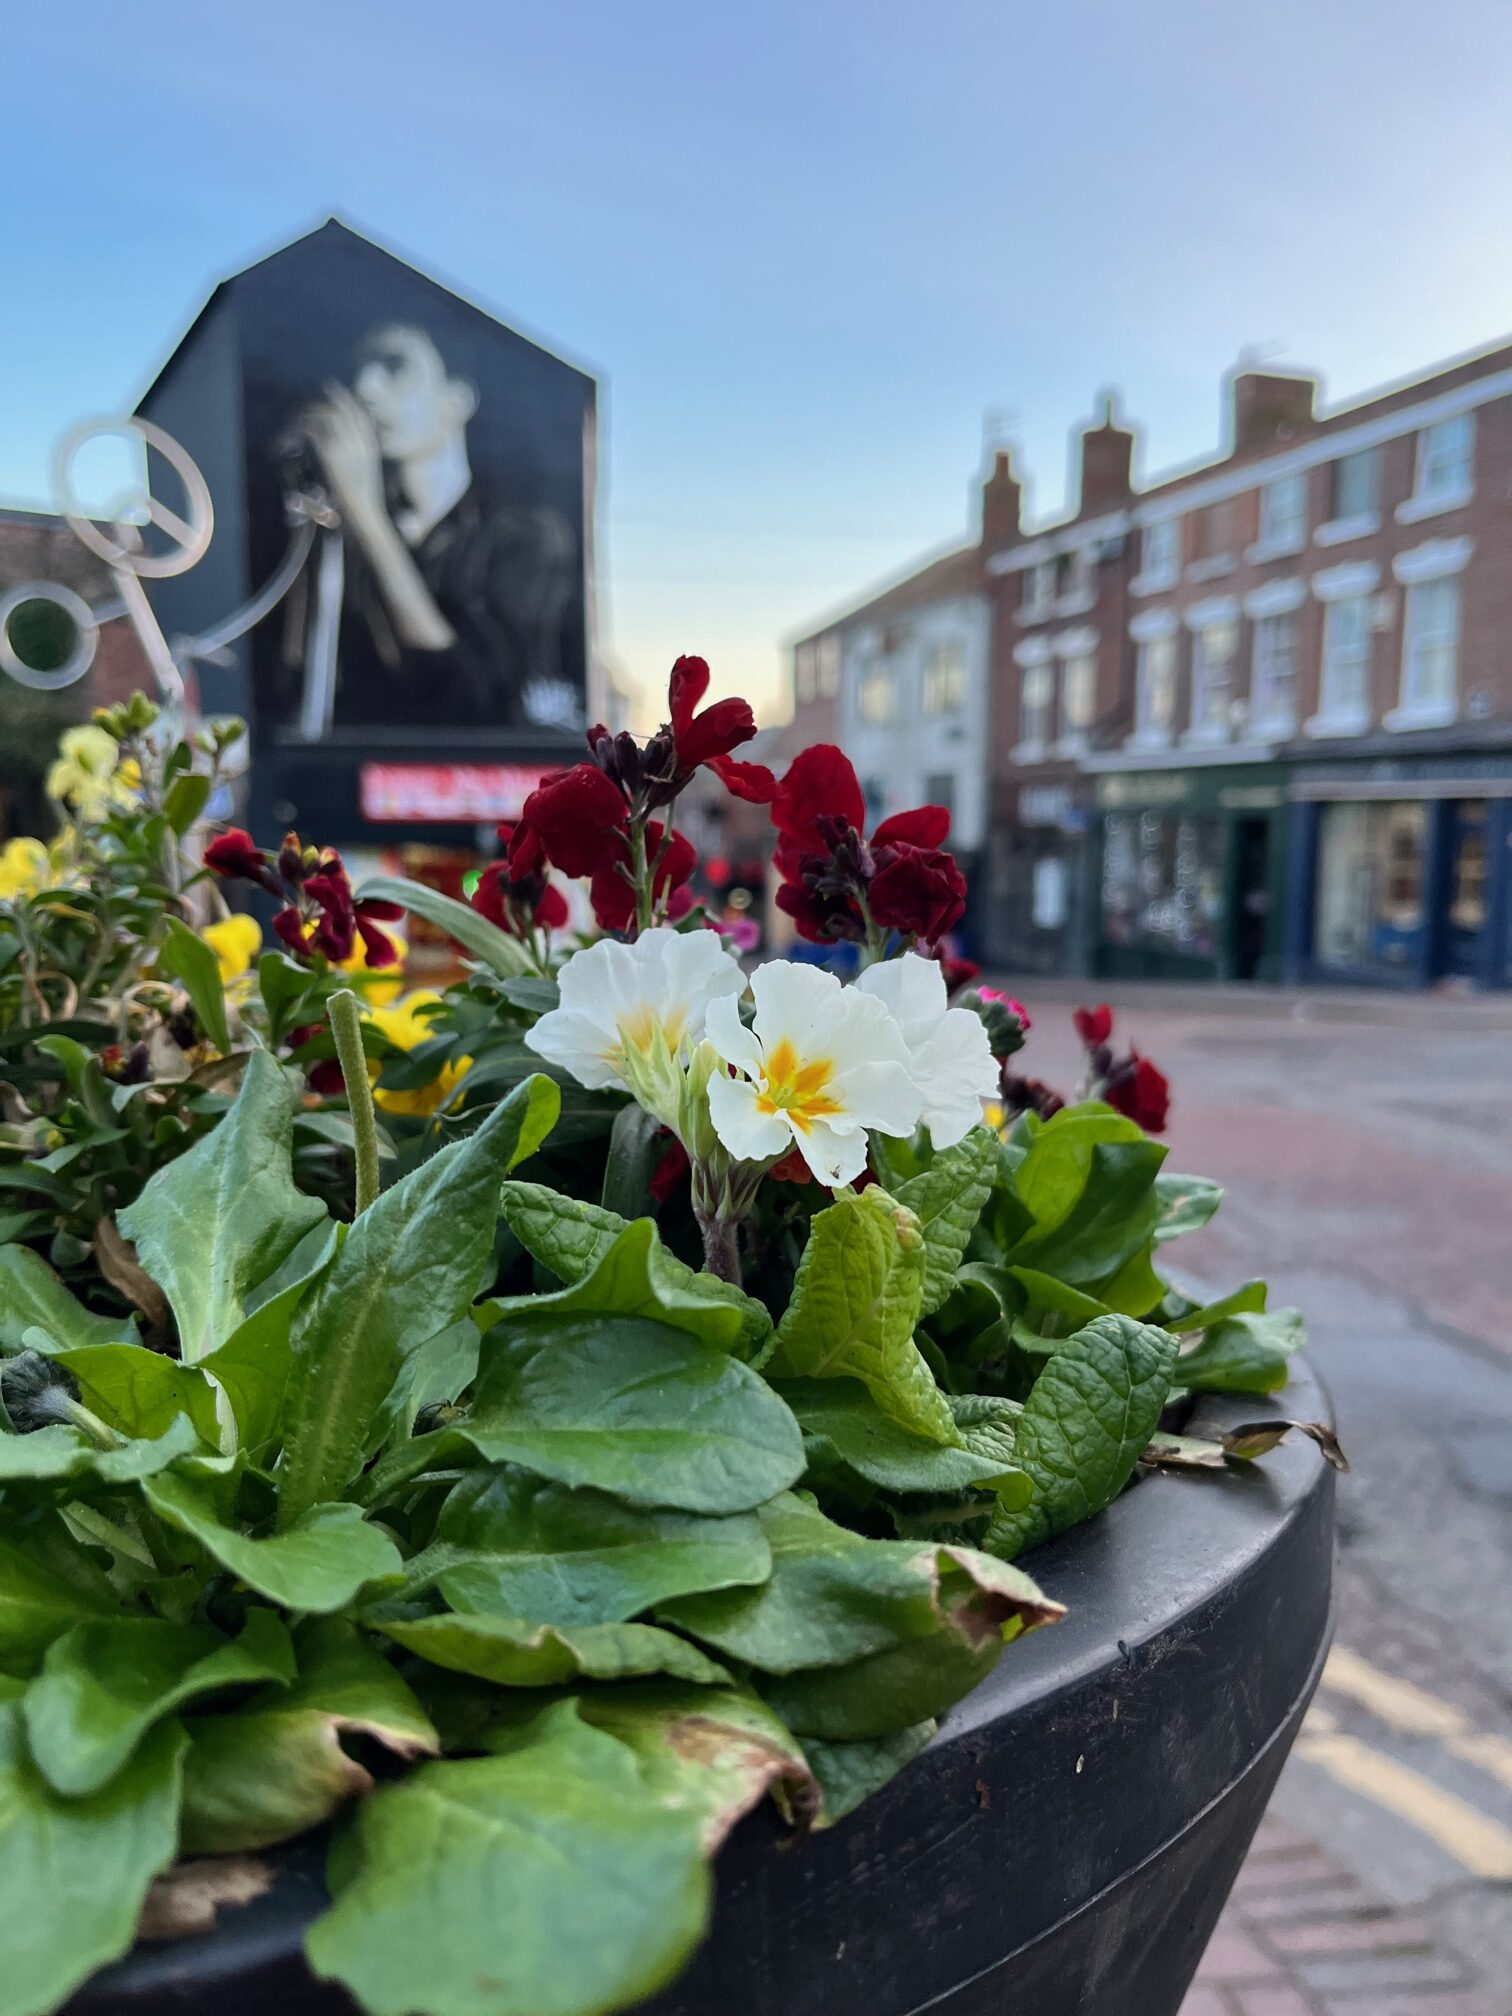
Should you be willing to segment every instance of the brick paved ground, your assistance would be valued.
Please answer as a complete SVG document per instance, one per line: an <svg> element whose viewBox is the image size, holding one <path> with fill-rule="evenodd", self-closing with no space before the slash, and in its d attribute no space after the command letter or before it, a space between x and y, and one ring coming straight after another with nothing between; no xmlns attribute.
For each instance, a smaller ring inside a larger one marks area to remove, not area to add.
<svg viewBox="0 0 1512 2016"><path fill-rule="evenodd" d="M1068 1010L1078 998L1113 998L1121 1035L1157 1060L1172 1077L1171 1167L1217 1176L1229 1189L1217 1222L1161 1256L1201 1289L1264 1275L1274 1299L1307 1312L1313 1361L1328 1383L1353 1471L1338 1488L1338 1650L1181 2016L1512 2016L1512 1316L1512 997L1360 996L1049 985L1003 975L1036 1016L1022 1068L1069 1090L1080 1062Z"/></svg>

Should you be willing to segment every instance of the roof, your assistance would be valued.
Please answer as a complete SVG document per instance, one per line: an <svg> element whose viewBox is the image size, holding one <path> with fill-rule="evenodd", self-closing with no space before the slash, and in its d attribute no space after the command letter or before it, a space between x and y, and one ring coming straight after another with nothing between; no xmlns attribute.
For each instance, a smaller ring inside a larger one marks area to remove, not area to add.
<svg viewBox="0 0 1512 2016"><path fill-rule="evenodd" d="M333 213L313 229L299 234L230 273L215 284L140 394L133 410L139 410L169 371L178 355L223 296L251 274L276 261L296 247L327 234L357 242L404 267L431 286L447 294L472 313L520 338L594 386L598 375L591 368L564 355L560 348L510 321L369 234L355 229Z"/></svg>
<svg viewBox="0 0 1512 2016"><path fill-rule="evenodd" d="M912 572L873 591L869 596L790 639L793 644L807 643L831 631L862 621L889 617L915 607L983 592L981 547L975 544L948 552L924 563Z"/></svg>

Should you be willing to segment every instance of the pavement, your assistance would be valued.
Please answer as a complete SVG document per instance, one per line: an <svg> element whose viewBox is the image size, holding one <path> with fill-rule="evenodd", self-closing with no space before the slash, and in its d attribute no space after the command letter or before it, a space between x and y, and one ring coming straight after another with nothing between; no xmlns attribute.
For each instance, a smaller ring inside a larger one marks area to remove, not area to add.
<svg viewBox="0 0 1512 2016"><path fill-rule="evenodd" d="M1218 1177L1229 1189L1216 1221L1162 1255L1200 1287L1264 1275L1275 1305L1299 1305L1353 1470L1338 1482L1337 1636L1319 1692L1181 2016L1512 2016L1512 997L1075 986L1019 984L1035 1022L1020 1068L1069 1090L1080 1060L1069 1012L1076 999L1113 998L1119 1034L1164 1068L1173 1085L1169 1167Z"/></svg>

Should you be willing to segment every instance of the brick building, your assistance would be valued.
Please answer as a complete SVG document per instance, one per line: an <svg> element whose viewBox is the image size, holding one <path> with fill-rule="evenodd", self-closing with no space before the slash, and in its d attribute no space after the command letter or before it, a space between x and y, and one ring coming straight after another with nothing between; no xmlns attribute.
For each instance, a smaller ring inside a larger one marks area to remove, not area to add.
<svg viewBox="0 0 1512 2016"><path fill-rule="evenodd" d="M1071 519L1031 537L1007 510L983 548L993 616L992 839L987 917L990 955L1013 966L1062 966L1096 973L1429 982L1450 974L1492 985L1512 981L1512 649L1512 344L1323 414L1310 377L1240 369L1228 383L1228 440L1215 460L1135 491L1131 435L1107 413L1082 436L1080 496Z"/></svg>

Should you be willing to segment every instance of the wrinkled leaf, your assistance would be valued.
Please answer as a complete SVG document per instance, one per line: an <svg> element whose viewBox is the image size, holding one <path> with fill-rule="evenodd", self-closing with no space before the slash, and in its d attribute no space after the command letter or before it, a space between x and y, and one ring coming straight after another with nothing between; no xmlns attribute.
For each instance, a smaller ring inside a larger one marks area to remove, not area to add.
<svg viewBox="0 0 1512 2016"><path fill-rule="evenodd" d="M279 1524L287 1528L314 1505L340 1495L361 1463L371 1430L407 1352L464 1314L492 1261L500 1182L510 1167L536 1150L556 1119L559 1098L552 1082L538 1075L515 1090L472 1135L439 1151L384 1193L356 1220L335 1259L295 1314L291 1336L292 1362L285 1402L285 1446L279 1486Z"/></svg>
<svg viewBox="0 0 1512 2016"><path fill-rule="evenodd" d="M652 1994L675 1975L703 1932L712 1889L693 1818L657 1799L629 1747L583 1721L569 1700L550 1709L501 1756L430 1764L363 1804L351 1839L332 1865L336 1902L307 1934L306 1949L316 1974L339 1979L373 2016L578 2016L624 2008Z"/></svg>
<svg viewBox="0 0 1512 2016"><path fill-rule="evenodd" d="M135 1202L120 1214L120 1228L135 1244L142 1268L165 1290L178 1326L182 1359L193 1364L224 1342L246 1315L246 1295L326 1213L324 1204L297 1191L291 1175L293 1096L287 1076L267 1051L250 1054L237 1099L221 1121L188 1151L156 1172Z"/></svg>
<svg viewBox="0 0 1512 2016"><path fill-rule="evenodd" d="M942 1445L911 1432L882 1412L863 1385L851 1379L782 1381L778 1388L802 1427L810 1469L821 1470L837 1461L883 1490L940 1495L994 1487L1013 1473L1011 1432L995 1444L983 1438L972 1448L955 1415L963 1446Z"/></svg>
<svg viewBox="0 0 1512 2016"><path fill-rule="evenodd" d="M220 1520L209 1485L189 1474L167 1474L149 1478L142 1487L155 1512L198 1541L218 1562L260 1594L289 1609L322 1615L343 1608L367 1582L397 1573L402 1561L395 1543L384 1529L365 1520L360 1507L346 1502L311 1506L289 1527L267 1538L254 1538Z"/></svg>
<svg viewBox="0 0 1512 2016"><path fill-rule="evenodd" d="M1120 1316L1108 1316L1091 1323L1050 1359L1035 1381L1016 1426L1015 1459L1034 1481L1029 1505L1016 1510L1001 1506L993 1518L987 1545L1007 1560L1100 1511L1122 1490L1153 1433L1171 1388L1176 1342L1169 1332Z"/></svg>
<svg viewBox="0 0 1512 2016"><path fill-rule="evenodd" d="M46 2016L96 1969L129 1948L151 1880L172 1862L176 1852L180 1762L185 1737L177 1725L168 1721L152 1731L123 1770L104 1789L84 1798L64 1798L46 1780L28 1755L19 1703L0 1704L0 1891L5 1913L4 1965L0 1969L0 2016Z"/></svg>
<svg viewBox="0 0 1512 2016"><path fill-rule="evenodd" d="M232 1641L208 1625L180 1624L144 1617L82 1622L49 1646L40 1674L30 1685L22 1705L33 1761L55 1788L73 1799L98 1791L124 1766L146 1733L186 1701L233 1686L294 1678L294 1654L285 1625L269 1611L253 1610L240 1636Z"/></svg>
<svg viewBox="0 0 1512 2016"><path fill-rule="evenodd" d="M925 1244L915 1216L875 1186L860 1193L844 1191L812 1219L787 1310L778 1325L769 1369L772 1378L853 1378L865 1385L881 1410L903 1426L942 1445L958 1440L947 1404L912 1337L919 1317L925 1274Z"/></svg>
<svg viewBox="0 0 1512 2016"><path fill-rule="evenodd" d="M898 1202L915 1213L925 1244L924 1284L920 1315L927 1317L943 1304L952 1291L968 1241L991 1192L999 1170L998 1137L985 1127L976 1127L952 1147L937 1153L926 1170L902 1183L894 1193Z"/></svg>

